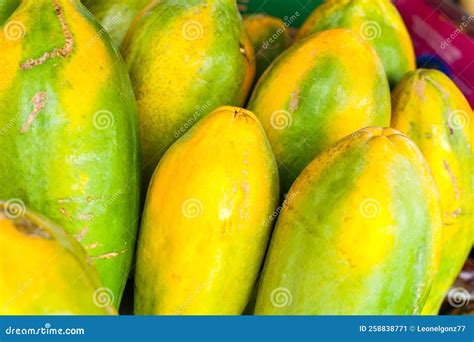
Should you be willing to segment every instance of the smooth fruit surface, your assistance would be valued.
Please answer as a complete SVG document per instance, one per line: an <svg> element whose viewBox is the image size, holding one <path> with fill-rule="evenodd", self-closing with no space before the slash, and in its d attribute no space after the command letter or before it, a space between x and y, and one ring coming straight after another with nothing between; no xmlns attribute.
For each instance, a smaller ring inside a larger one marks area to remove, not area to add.
<svg viewBox="0 0 474 342"><path fill-rule="evenodd" d="M19 0L0 0L0 24L3 24L19 5L21 1ZM11 34L15 34L15 28L14 31L9 33ZM10 30L11 32L11 27Z"/></svg>
<svg viewBox="0 0 474 342"><path fill-rule="evenodd" d="M436 70L420 69L407 75L393 92L393 113L392 126L406 134L418 145L429 165L440 192L442 202L444 242L441 267L424 312L428 314L437 314L446 294L462 267L471 248L474 235L473 206L474 200L473 185L474 163L473 153L474 137L472 109L462 93L446 75Z"/></svg>
<svg viewBox="0 0 474 342"><path fill-rule="evenodd" d="M298 42L278 57L259 81L253 93L248 108L258 116L265 130L276 156L279 167L282 191L287 191L300 172L322 151L345 136L361 128L369 126L390 126L390 91L382 65L374 50L354 33L344 29L325 31Z"/></svg>
<svg viewBox="0 0 474 342"><path fill-rule="evenodd" d="M61 0L28 0L23 2L6 23L18 23L23 32L15 37L0 33L0 143L2 150L0 157L0 198L5 201L19 199L29 208L51 219L80 241L95 263L105 286L113 292L116 305L120 301L133 256L138 219L140 167L136 108L133 93L124 63L108 36L98 34L100 27L79 1Z"/></svg>
<svg viewBox="0 0 474 342"><path fill-rule="evenodd" d="M391 86L394 87L406 73L415 69L416 65L414 49L408 32L403 20L395 7L390 0L328 0L315 9L302 26L297 37L302 38L314 33L333 28L346 28L352 30L374 47L382 61Z"/></svg>
<svg viewBox="0 0 474 342"><path fill-rule="evenodd" d="M235 2L231 0L194 0L190 1L172 0L152 1L133 25L125 41L123 48L137 99L144 158L145 181L149 180L159 160L172 143L198 121L219 106L226 105L242 106L246 99L255 74L255 67L252 46L245 32Z"/></svg>
<svg viewBox="0 0 474 342"><path fill-rule="evenodd" d="M266 260L256 305L256 314L273 315L393 315L419 314L424 305L438 266L441 252L441 218L439 194L427 164L417 147L405 135L388 128L371 127L360 130L345 138L322 153L302 172L289 192L276 226Z"/></svg>
<svg viewBox="0 0 474 342"><path fill-rule="evenodd" d="M0 315L95 315L114 314L115 310L112 306L112 300L102 286L97 272L94 268L90 259L79 244L62 230L44 219L28 211L18 203L8 203L0 202L0 273L1 277L0 286Z"/></svg>
<svg viewBox="0 0 474 342"><path fill-rule="evenodd" d="M165 155L154 173L148 194L139 238L135 287L135 314L193 314L241 314L246 306L262 263L270 235L272 218L279 196L277 167L269 144L262 128L253 113L236 107L220 107L198 123L172 146Z"/></svg>

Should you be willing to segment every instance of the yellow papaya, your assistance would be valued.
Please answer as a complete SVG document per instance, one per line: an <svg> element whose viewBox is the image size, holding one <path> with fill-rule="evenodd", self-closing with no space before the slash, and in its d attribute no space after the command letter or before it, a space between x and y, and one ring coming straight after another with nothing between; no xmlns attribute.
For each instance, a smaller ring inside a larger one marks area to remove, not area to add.
<svg viewBox="0 0 474 342"><path fill-rule="evenodd" d="M393 111L392 126L409 136L418 146L424 155L430 167L441 195L444 233L443 252L441 267L423 313L430 314L437 314L447 292L463 265L472 246L474 227L473 215L474 191L473 177L474 171L474 160L473 155L474 137L472 109L463 94L449 78L438 70L419 69L406 75L393 92Z"/></svg>
<svg viewBox="0 0 474 342"><path fill-rule="evenodd" d="M303 24L298 34L298 40L316 32L334 28L346 28L352 30L374 47L382 61L391 86L392 88L399 82L406 72L413 71L416 67L415 52L407 29L395 6L388 0L326 0L322 5L316 8Z"/></svg>
<svg viewBox="0 0 474 342"><path fill-rule="evenodd" d="M220 107L211 113L175 142L161 160L153 176L147 197L138 244L135 290L135 314L241 314L246 306L262 263L270 234L273 215L279 197L278 184L278 174L275 160L261 125L253 113L236 107Z"/></svg>
<svg viewBox="0 0 474 342"><path fill-rule="evenodd" d="M392 129L372 127L360 130L345 138L323 152L303 171L292 187L278 219L267 256L256 303L256 314L348 315L417 314L422 311L438 266L441 250L441 211L439 194L429 168L420 151L407 137Z"/></svg>
<svg viewBox="0 0 474 342"><path fill-rule="evenodd" d="M117 49L108 35L99 35L100 26L79 0L24 0L0 30L0 147L0 199L20 199L30 209L47 217L78 239L94 261L104 285L113 292L116 306L120 301L134 253L138 222L140 177L140 153L135 99L126 67ZM19 34L13 36L5 28L9 25L17 25Z"/></svg>
<svg viewBox="0 0 474 342"><path fill-rule="evenodd" d="M279 167L282 191L286 192L299 174L319 153L345 136L361 128L369 126L390 126L390 92L387 80L380 60L373 49L353 32L345 29L322 31L295 44L278 57L259 81L252 95L248 108L255 113L262 123L274 151Z"/></svg>
<svg viewBox="0 0 474 342"><path fill-rule="evenodd" d="M18 201L0 202L0 315L94 315L115 314L112 294L102 287L99 276L92 264L92 260L88 257L79 243L69 236L60 228L40 216L29 211Z"/></svg>
<svg viewBox="0 0 474 342"><path fill-rule="evenodd" d="M159 160L172 143L195 123L217 107L224 105L242 106L246 100L252 84L255 71L255 66L252 46L243 28L241 17L237 9L235 0L195 0L191 1L164 0L152 1L134 22L124 42L123 49L137 100L144 159L144 177L145 183L149 180Z"/></svg>

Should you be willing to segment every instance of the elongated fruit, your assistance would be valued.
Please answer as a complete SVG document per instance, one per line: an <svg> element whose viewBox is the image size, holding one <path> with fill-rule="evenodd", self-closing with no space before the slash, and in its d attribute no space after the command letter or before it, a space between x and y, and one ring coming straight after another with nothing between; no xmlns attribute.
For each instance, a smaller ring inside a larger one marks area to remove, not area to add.
<svg viewBox="0 0 474 342"><path fill-rule="evenodd" d="M316 32L334 28L346 28L352 30L374 47L382 61L391 86L394 87L400 80L406 72L414 70L416 66L414 49L407 29L395 6L388 0L326 0L323 4L315 9L302 26L297 37L300 39Z"/></svg>
<svg viewBox="0 0 474 342"><path fill-rule="evenodd" d="M25 0L7 22L19 23L25 29L22 35L13 37L0 33L0 147L0 199L20 199L31 209L48 217L78 239L94 260L105 287L113 292L115 303L119 303L133 256L138 213L140 167L136 111L133 94L124 63L108 36L98 34L99 26L78 0Z"/></svg>
<svg viewBox="0 0 474 342"><path fill-rule="evenodd" d="M0 0L0 24L3 24L19 5L21 0ZM12 28L10 28L10 35L14 35L18 33L18 29L14 27L12 32ZM8 26L7 29L8 31Z"/></svg>
<svg viewBox="0 0 474 342"><path fill-rule="evenodd" d="M231 105L242 106L247 97L253 78L255 69L252 46L245 32L234 0L195 0L189 1L173 0L153 1L134 25L125 41L123 48L137 99L144 157L145 181L149 179L161 157L173 142L196 122L217 107L223 105Z"/></svg>
<svg viewBox="0 0 474 342"><path fill-rule="evenodd" d="M260 14L252 15L244 18L244 26L254 48L256 63L256 80L260 77L268 67L290 44L290 37L287 24L280 19L271 16Z"/></svg>
<svg viewBox="0 0 474 342"><path fill-rule="evenodd" d="M93 266L91 261L77 241L70 237L62 230L43 218L28 211L19 200L5 203L0 201L0 315L69 315L73 314L92 315L114 314L115 310L112 306L112 297L102 286L97 272Z"/></svg>
<svg viewBox="0 0 474 342"><path fill-rule="evenodd" d="M474 137L472 109L461 92L451 80L441 72L434 70L420 69L407 75L393 92L393 113L392 126L408 135L420 148L430 167L441 194L444 229L443 255L440 270L423 313L430 314L437 314L447 292L463 265L472 246L474 224L473 217L474 189L473 185L474 163L473 153Z"/></svg>
<svg viewBox="0 0 474 342"><path fill-rule="evenodd" d="M220 107L203 119L173 145L160 162L154 174L149 190L139 238L135 290L135 313L143 314L241 314L248 301L263 260L271 229L273 213L279 196L277 167L270 146L256 117L251 112L235 107Z"/></svg>
<svg viewBox="0 0 474 342"><path fill-rule="evenodd" d="M95 17L107 31L118 46L121 45L134 19L138 14L151 0L82 0L83 4L88 8Z"/></svg>
<svg viewBox="0 0 474 342"><path fill-rule="evenodd" d="M390 126L390 93L383 67L374 50L354 33L348 30L339 29L325 31L301 41L283 53L271 66L259 81L248 106L260 119L275 153L279 168L283 191L287 191L300 172L323 150L345 136L361 128L369 126Z"/></svg>
<svg viewBox="0 0 474 342"><path fill-rule="evenodd" d="M287 201L278 220L267 257L256 306L256 314L346 314L350 315L409 314L419 314L424 305L438 266L441 242L441 218L439 194L427 164L417 147L407 137L392 129L373 127L355 132L319 155L300 175L288 194Z"/></svg>

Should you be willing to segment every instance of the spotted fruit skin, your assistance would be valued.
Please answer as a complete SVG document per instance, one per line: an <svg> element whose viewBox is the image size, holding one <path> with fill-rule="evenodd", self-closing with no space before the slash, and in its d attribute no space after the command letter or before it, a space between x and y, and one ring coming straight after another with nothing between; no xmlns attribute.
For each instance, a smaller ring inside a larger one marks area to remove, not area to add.
<svg viewBox="0 0 474 342"><path fill-rule="evenodd" d="M253 49L244 29L234 0L194 0L190 1L164 0L152 2L133 25L125 41L123 48L137 100L144 158L145 182L149 180L159 160L172 143L198 121L219 106L226 105L242 106L246 100L255 72Z"/></svg>
<svg viewBox="0 0 474 342"><path fill-rule="evenodd" d="M419 147L428 162L440 192L442 203L444 240L441 267L423 313L430 314L437 314L445 296L462 267L471 248L474 235L473 207L474 199L474 189L473 185L474 163L473 153L474 137L472 109L463 94L449 78L437 70L420 69L406 75L394 91L393 96L393 111L392 126L408 135Z"/></svg>
<svg viewBox="0 0 474 342"><path fill-rule="evenodd" d="M388 83L380 60L373 49L350 30L337 29L322 32L300 41L291 47L278 57L258 82L248 106L260 119L275 153L279 167L282 191L286 192L303 169L322 151L345 136L361 128L371 126L390 126L390 93Z"/></svg>
<svg viewBox="0 0 474 342"><path fill-rule="evenodd" d="M279 198L277 166L269 144L258 120L251 112L235 107L220 107L203 119L172 145L160 162L153 176L147 197L138 246L135 286L135 314L196 315L241 314L249 300L268 244L273 216Z"/></svg>
<svg viewBox="0 0 474 342"><path fill-rule="evenodd" d="M319 155L302 173L291 188L277 222L266 260L256 305L256 315L404 315L419 314L424 305L439 264L441 249L441 215L439 194L427 164L417 147L405 136L391 128L369 127L353 133Z"/></svg>
<svg viewBox="0 0 474 342"><path fill-rule="evenodd" d="M20 199L32 210L49 218L78 239L94 261L104 285L112 291L117 305L120 301L133 257L138 217L140 178L139 169L140 165L136 105L126 67L117 50L107 35L99 35L100 26L78 0L25 0L6 22L19 22L24 28L24 34L16 39L0 33L0 119L1 125L0 144L2 151L0 155L0 199Z"/></svg>
<svg viewBox="0 0 474 342"><path fill-rule="evenodd" d="M1 280L0 285L0 315L96 315L117 314L112 305L112 297L105 298L109 293L102 293L103 289L98 273L93 266L92 262L78 242L68 235L61 229L42 217L28 211L20 202L0 202L0 248L1 252L0 265Z"/></svg>
<svg viewBox="0 0 474 342"><path fill-rule="evenodd" d="M328 0L315 9L302 26L298 34L299 39L314 33L333 28L346 28L352 30L374 47L382 61L391 87L395 87L401 79L407 72L412 71L416 68L416 63L413 45L407 29L395 6L388 0Z"/></svg>

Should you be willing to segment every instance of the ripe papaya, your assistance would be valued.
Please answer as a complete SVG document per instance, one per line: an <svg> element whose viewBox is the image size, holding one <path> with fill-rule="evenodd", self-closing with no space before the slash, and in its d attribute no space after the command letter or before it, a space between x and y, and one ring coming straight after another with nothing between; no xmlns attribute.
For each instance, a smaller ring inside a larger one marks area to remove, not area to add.
<svg viewBox="0 0 474 342"><path fill-rule="evenodd" d="M424 311L427 314L437 314L446 294L462 267L472 246L474 224L473 219L474 188L473 182L474 160L473 156L474 136L472 110L467 100L453 82L441 72L436 70L419 69L408 74L396 88L393 94L393 111L392 126L406 134L415 142L424 155L430 167L440 192L442 204L444 240L441 266Z"/></svg>
<svg viewBox="0 0 474 342"><path fill-rule="evenodd" d="M279 197L277 165L263 129L253 113L236 107L220 107L211 113L175 142L161 160L153 176L147 197L138 245L135 287L135 314L241 314L248 302L268 244L274 211Z"/></svg>
<svg viewBox="0 0 474 342"><path fill-rule="evenodd" d="M388 128L371 127L360 130L347 137L320 154L300 175L288 193L287 202L281 212L275 228L266 260L256 305L256 314L323 314L340 315L418 314L423 308L440 259L441 231L441 211L439 194L427 164L418 148L405 135Z"/></svg>
<svg viewBox="0 0 474 342"><path fill-rule="evenodd" d="M117 313L112 304L112 296L102 287L98 273L93 266L92 262L78 242L68 235L61 229L42 217L27 211L23 203L16 201L0 202L0 315L54 315L61 314L100 315Z"/></svg>
<svg viewBox="0 0 474 342"><path fill-rule="evenodd" d="M244 17L243 23L254 49L256 64L256 79L258 79L273 61L277 57L290 45L290 37L287 24L280 19L271 16L260 14Z"/></svg>
<svg viewBox="0 0 474 342"><path fill-rule="evenodd" d="M297 40L314 33L333 28L344 28L351 29L374 47L382 61L391 86L394 87L406 73L415 69L416 65L414 49L408 32L403 20L395 7L390 0L327 0L320 6L316 8L303 24L298 34Z"/></svg>
<svg viewBox="0 0 474 342"><path fill-rule="evenodd" d="M118 46L120 47L133 21L138 14L151 0L82 0L83 3L90 11L108 33Z"/></svg>
<svg viewBox="0 0 474 342"><path fill-rule="evenodd" d="M137 99L144 160L144 176L145 184L149 180L160 158L173 142L200 119L219 106L226 105L243 106L254 78L255 68L252 46L243 28L242 22L235 0L195 0L189 1L163 0L152 2L135 21L125 41L123 48Z"/></svg>
<svg viewBox="0 0 474 342"><path fill-rule="evenodd" d="M0 24L3 24L19 5L21 0L0 0Z"/></svg>
<svg viewBox="0 0 474 342"><path fill-rule="evenodd" d="M12 15L6 25L12 22L25 29L22 35L14 37L0 33L0 144L2 151L0 155L0 199L20 199L32 210L49 218L78 239L92 257L105 286L113 292L115 303L119 303L133 257L138 216L140 177L139 144L137 130L136 104L127 71L118 51L108 36L98 34L99 25L78 0L25 0Z"/></svg>
<svg viewBox="0 0 474 342"><path fill-rule="evenodd" d="M320 152L345 136L361 128L369 126L390 126L390 91L383 67L374 50L350 30L337 29L325 31L309 37L295 44L278 57L259 81L248 106L260 119L275 153L279 167L282 191L286 192L299 174Z"/></svg>

